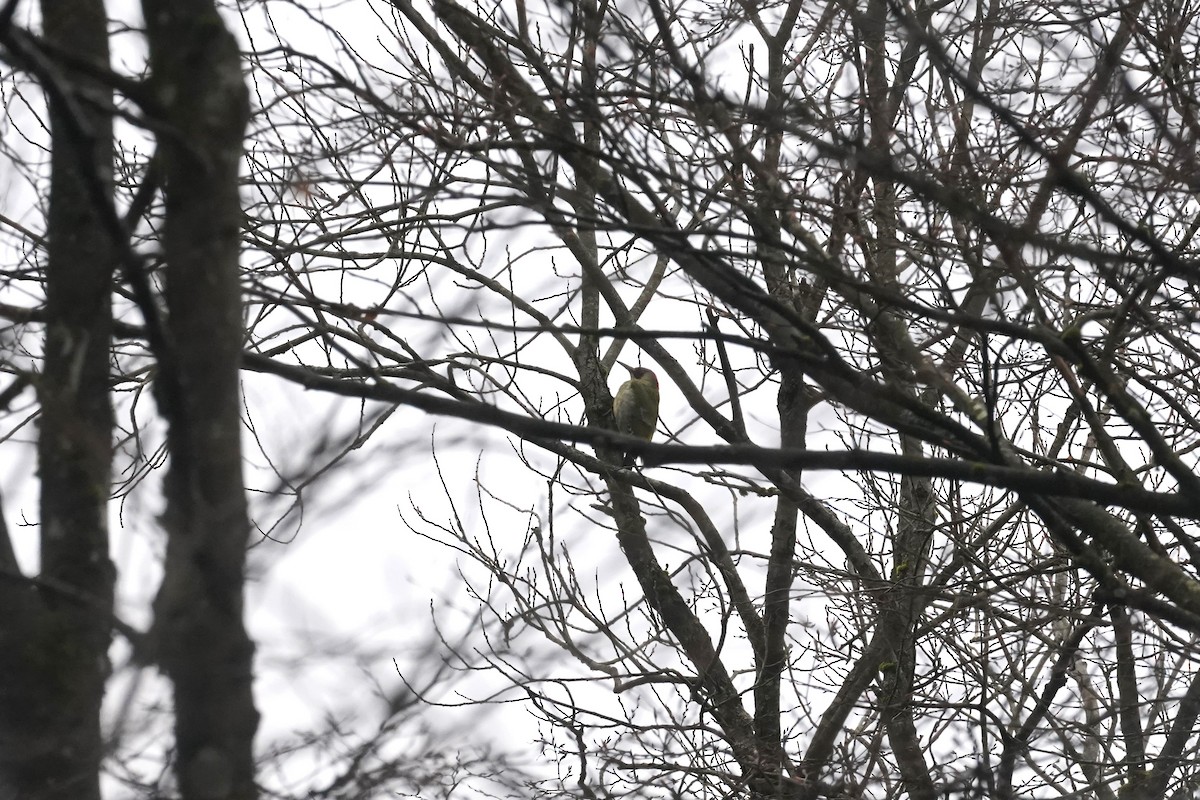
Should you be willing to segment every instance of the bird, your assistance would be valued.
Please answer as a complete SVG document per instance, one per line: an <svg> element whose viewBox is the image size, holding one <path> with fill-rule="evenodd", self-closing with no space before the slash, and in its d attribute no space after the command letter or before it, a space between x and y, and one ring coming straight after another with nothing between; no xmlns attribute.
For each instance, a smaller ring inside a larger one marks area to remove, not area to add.
<svg viewBox="0 0 1200 800"><path fill-rule="evenodd" d="M631 378L620 386L614 397L612 410L617 429L620 433L650 441L654 434L658 418L659 402L659 390L657 376L652 370L641 367L634 367L618 362L629 371ZM636 456L627 453L624 460L624 466L631 467L636 464Z"/></svg>

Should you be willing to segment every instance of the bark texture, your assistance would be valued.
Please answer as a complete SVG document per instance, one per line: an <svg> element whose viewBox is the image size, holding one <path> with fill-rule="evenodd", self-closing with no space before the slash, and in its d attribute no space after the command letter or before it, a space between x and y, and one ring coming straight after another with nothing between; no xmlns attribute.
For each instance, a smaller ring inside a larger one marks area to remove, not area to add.
<svg viewBox="0 0 1200 800"><path fill-rule="evenodd" d="M84 75L89 65L107 68L108 50L105 9L101 0L68 0L42 4L45 40L74 54L78 73L63 77L56 91L50 91L51 171L44 272L46 292L44 362L36 382L40 403L38 466L40 481L40 577L35 582L21 577L5 532L4 578L0 585L0 737L0 797L99 799L98 773L103 750L99 713L110 665L107 654L111 635L114 570L108 552L107 506L111 480L112 411L109 394L109 341L112 324L110 292L115 260L112 232L104 225L97 200L111 191L113 163L111 118L94 104L74 103L74 93L85 87L93 99L106 92Z"/></svg>
<svg viewBox="0 0 1200 800"><path fill-rule="evenodd" d="M239 371L243 329L238 270L242 213L237 184L249 104L237 44L209 0L147 0L143 4L150 44L152 79L170 132L159 137L165 187L166 324L157 396L168 419L171 463L167 481L167 555L164 579L155 603L155 636L160 662L174 683L178 775L184 800L255 797L253 742L258 720L251 691L253 646L243 622L243 588L248 522L242 477Z"/></svg>

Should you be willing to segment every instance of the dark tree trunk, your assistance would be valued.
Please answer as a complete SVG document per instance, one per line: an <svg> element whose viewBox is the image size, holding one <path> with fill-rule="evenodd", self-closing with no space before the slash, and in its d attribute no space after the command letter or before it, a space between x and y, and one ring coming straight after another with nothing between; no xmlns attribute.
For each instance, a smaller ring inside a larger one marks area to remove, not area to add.
<svg viewBox="0 0 1200 800"><path fill-rule="evenodd" d="M252 798L256 794L252 745L258 719L251 692L253 647L243 623L243 585L248 522L241 470L239 369L243 335L238 269L242 215L237 182L249 105L237 45L210 0L145 0L143 7L148 30L153 81L170 133L158 137L165 183L166 215L163 244L166 261L167 324L157 394L169 423L170 468L167 480L167 554L164 579L155 603L155 634L160 662L174 684L179 779L183 798Z"/></svg>
<svg viewBox="0 0 1200 800"><path fill-rule="evenodd" d="M9 545L4 549L6 580L0 583L0 776L0 795L24 798L99 799L99 766L103 751L99 715L109 663L114 572L108 553L107 502L110 495L112 418L109 390L110 291L115 259L112 235L97 210L97 193L110 193L113 164L111 118L81 102L68 111L58 99L50 103L51 177L45 253L45 353L42 371L36 382L41 406L39 444L41 580L27 582L19 578ZM108 67L107 17L101 0L66 0L43 4L45 40L101 67ZM89 85L93 97L105 90Z"/></svg>

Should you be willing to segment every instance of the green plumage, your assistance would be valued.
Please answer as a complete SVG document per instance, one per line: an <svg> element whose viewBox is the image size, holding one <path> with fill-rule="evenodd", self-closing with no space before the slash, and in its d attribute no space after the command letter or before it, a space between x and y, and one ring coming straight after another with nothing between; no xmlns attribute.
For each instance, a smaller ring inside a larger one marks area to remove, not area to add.
<svg viewBox="0 0 1200 800"><path fill-rule="evenodd" d="M659 390L656 375L649 369L621 364L631 373L631 378L622 384L616 393L613 403L613 415L619 432L650 441L653 436L657 425L659 405ZM625 466L632 466L634 458L626 455Z"/></svg>

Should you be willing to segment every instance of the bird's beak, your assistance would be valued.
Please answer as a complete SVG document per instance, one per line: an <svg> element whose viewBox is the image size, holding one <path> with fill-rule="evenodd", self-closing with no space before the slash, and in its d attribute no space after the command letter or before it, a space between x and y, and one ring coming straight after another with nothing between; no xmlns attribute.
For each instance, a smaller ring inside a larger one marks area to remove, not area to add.
<svg viewBox="0 0 1200 800"><path fill-rule="evenodd" d="M632 374L634 368L623 362L618 361L617 363L626 369Z"/></svg>

